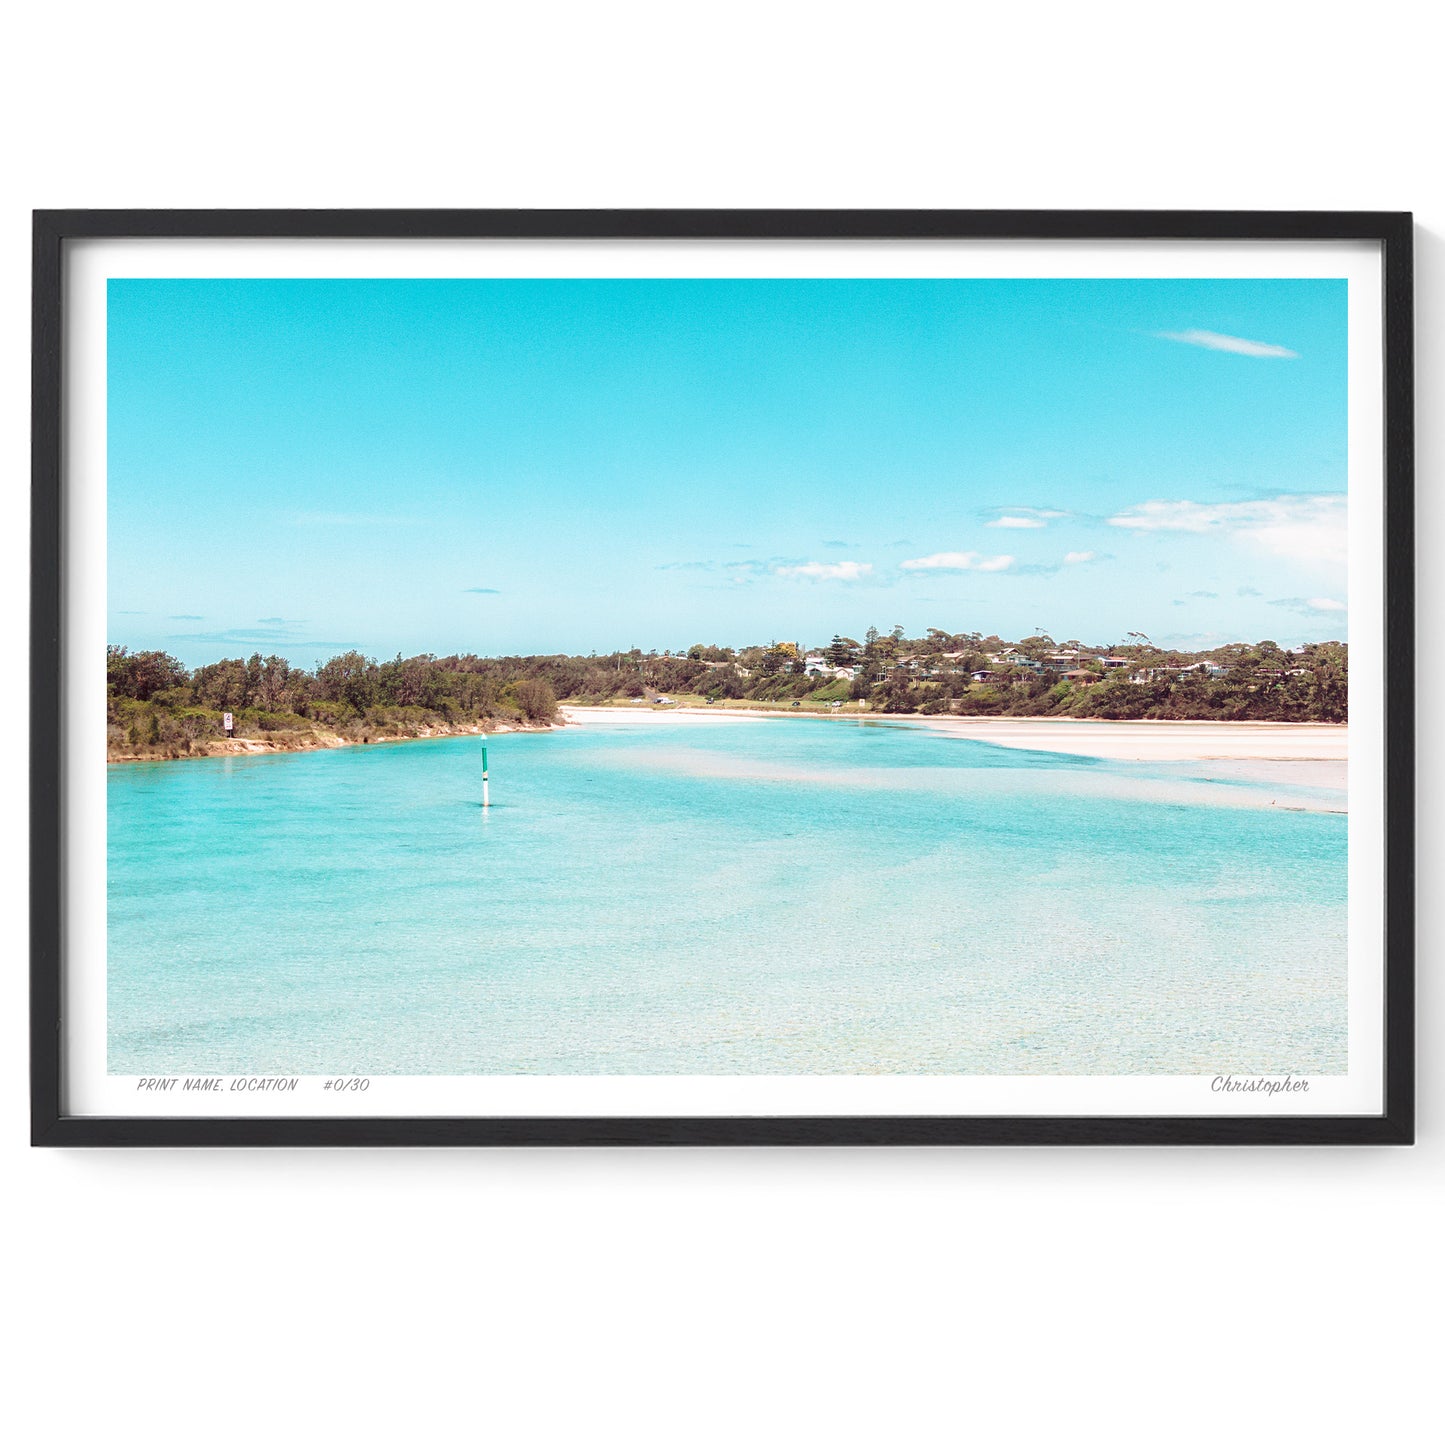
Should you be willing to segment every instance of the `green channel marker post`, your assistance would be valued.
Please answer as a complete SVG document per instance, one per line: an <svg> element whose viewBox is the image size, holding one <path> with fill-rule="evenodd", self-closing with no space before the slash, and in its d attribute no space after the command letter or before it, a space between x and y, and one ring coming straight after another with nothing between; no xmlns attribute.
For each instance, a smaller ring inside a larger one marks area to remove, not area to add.
<svg viewBox="0 0 1445 1445"><path fill-rule="evenodd" d="M482 748L482 780L483 794L482 805L485 809L490 806L489 799L489 791L488 770L487 751L485 743Z"/></svg>

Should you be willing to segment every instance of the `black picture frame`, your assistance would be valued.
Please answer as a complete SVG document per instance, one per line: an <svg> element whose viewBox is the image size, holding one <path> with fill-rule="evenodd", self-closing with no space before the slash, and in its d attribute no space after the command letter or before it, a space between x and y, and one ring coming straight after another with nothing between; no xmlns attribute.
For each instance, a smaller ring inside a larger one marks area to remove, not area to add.
<svg viewBox="0 0 1445 1445"><path fill-rule="evenodd" d="M32 1144L45 1146L870 1145L1409 1144L1414 1134L1414 703L1412 218L1405 212L1018 211L913 210L43 210L33 216L30 1008ZM64 253L68 243L85 238L558 239L690 239L1362 241L1379 243L1383 266L1386 687L1385 766L1385 1105L1381 1115L1234 1117L1054 1117L1014 1116L514 1118L398 1117L221 1118L68 1116L61 1111L64 1027L62 980L65 941L62 711Z"/></svg>

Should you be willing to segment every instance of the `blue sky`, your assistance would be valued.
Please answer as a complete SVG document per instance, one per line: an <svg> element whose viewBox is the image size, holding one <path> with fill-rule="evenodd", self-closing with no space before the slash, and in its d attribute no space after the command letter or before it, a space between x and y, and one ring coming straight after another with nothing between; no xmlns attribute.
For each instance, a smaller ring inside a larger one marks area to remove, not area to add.
<svg viewBox="0 0 1445 1445"><path fill-rule="evenodd" d="M108 287L110 640L171 651L189 665L258 650L307 665L347 646L372 654L581 652L791 639L813 644L878 625L1120 642L1129 630L1190 647L1268 637L1284 643L1345 637L1346 290L1344 281L555 280L447 281L112 280Z"/></svg>

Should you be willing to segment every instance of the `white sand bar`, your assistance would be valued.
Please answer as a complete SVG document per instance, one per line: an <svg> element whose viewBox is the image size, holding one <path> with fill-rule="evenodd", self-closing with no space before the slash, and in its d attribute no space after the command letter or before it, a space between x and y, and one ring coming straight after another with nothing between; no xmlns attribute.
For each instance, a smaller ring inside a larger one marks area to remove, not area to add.
<svg viewBox="0 0 1445 1445"><path fill-rule="evenodd" d="M1132 762L1190 765L1177 771L1218 781L1234 780L1346 791L1347 782L1348 729L1346 725L1242 722L1102 721L1071 719L1009 719L990 720L922 719L952 734L1000 746Z"/></svg>
<svg viewBox="0 0 1445 1445"><path fill-rule="evenodd" d="M1131 761L1246 760L1344 762L1348 754L1348 729L1344 724L1189 721L1113 721L1065 718L968 718L848 711L828 713L737 708L677 707L589 707L564 705L561 711L570 723L611 718L652 719L662 722L690 717L731 718L823 719L847 724L862 721L905 723L928 727L1000 746Z"/></svg>
<svg viewBox="0 0 1445 1445"><path fill-rule="evenodd" d="M958 719L929 717L917 720L959 735L1002 746L1129 761L1169 761L1222 760L1344 762L1347 756L1348 730L1345 725L1198 721L1105 721L1048 718Z"/></svg>
<svg viewBox="0 0 1445 1445"><path fill-rule="evenodd" d="M1238 779L1345 791L1348 730L1346 725L1210 721L1111 721L1062 718L963 719L954 717L847 712L827 714L712 707L637 708L617 707L586 708L568 706L562 710L570 723L581 723L608 718L665 722L704 717L710 719L829 717L840 723L876 722L921 726L959 737L1003 747L1130 762L1204 765L1180 770L1193 776L1222 780Z"/></svg>

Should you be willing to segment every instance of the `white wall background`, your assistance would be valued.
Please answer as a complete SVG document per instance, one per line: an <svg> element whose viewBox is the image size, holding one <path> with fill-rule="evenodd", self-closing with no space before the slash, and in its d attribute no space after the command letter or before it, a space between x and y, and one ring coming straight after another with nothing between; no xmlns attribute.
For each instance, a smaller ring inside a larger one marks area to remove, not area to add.
<svg viewBox="0 0 1445 1445"><path fill-rule="evenodd" d="M22 1441L721 1440L1426 1440L1437 1432L1442 1303L1441 826L1427 814L1421 830L1421 1143L1412 1150L612 1153L57 1153L26 1150L22 659L27 501L29 209L34 206L961 206L1413 208L1418 218L1422 638L1445 621L1440 475L1445 211L1436 47L1422 6L1386 2L1331 12L1314 4L786 4L305 4L74 4L13 10L5 26L0 311L4 523L0 543L10 696L5 706L3 959L3 1315L13 1340L1 1356L0 1428ZM1421 796L1439 811L1442 752L1425 733ZM1442 716L1441 673L1422 670L1421 716Z"/></svg>

